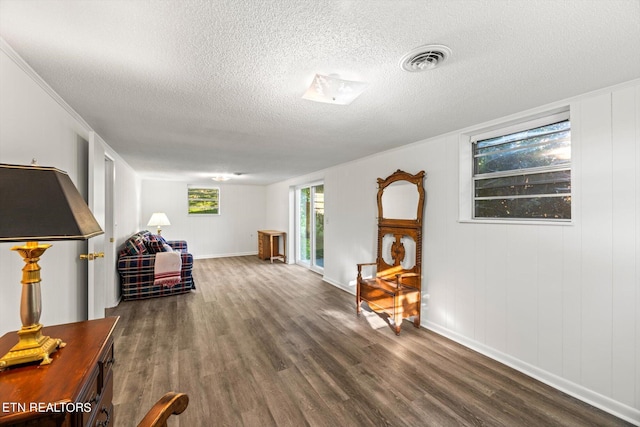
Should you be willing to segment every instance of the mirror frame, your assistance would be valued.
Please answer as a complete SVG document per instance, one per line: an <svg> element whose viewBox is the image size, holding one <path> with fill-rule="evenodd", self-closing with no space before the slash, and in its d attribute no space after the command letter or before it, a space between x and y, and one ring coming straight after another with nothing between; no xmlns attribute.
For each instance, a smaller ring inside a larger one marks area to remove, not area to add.
<svg viewBox="0 0 640 427"><path fill-rule="evenodd" d="M423 215L425 192L423 184L425 172L421 171L414 175L399 169L385 179L378 178L378 191L377 195L378 211L378 222L379 226L421 227ZM419 197L416 213L416 219L407 219L385 218L383 210L382 200L385 189L391 184L400 181L406 181L412 184L416 185Z"/></svg>

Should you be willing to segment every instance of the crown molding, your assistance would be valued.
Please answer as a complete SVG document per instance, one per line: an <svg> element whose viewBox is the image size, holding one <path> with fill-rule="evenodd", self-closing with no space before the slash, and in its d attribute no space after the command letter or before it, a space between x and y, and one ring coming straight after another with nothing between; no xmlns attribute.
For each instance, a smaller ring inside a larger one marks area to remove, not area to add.
<svg viewBox="0 0 640 427"><path fill-rule="evenodd" d="M38 74L1 36L0 38L0 50L6 54L20 69L36 83L57 103L75 120L84 128L87 133L94 131L89 124L46 82Z"/></svg>

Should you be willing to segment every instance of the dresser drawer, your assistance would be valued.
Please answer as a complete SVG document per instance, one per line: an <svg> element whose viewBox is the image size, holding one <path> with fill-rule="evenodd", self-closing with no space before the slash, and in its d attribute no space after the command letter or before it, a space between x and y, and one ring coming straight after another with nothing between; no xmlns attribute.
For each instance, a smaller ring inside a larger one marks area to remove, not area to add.
<svg viewBox="0 0 640 427"><path fill-rule="evenodd" d="M96 426L105 427L113 424L113 407L112 403L113 391L113 374L110 370L104 379L105 381L99 393L97 393L97 376L95 382L96 388L96 392L88 401L91 405L91 411L82 413L82 425L87 426Z"/></svg>
<svg viewBox="0 0 640 427"><path fill-rule="evenodd" d="M98 362L99 371L98 382L98 386L100 390L103 388L106 382L105 380L112 370L113 365L115 361L114 356L114 350L113 339L111 336L107 342L105 351L101 355Z"/></svg>
<svg viewBox="0 0 640 427"><path fill-rule="evenodd" d="M101 390L98 386L99 368L98 366L94 366L79 400L83 405L82 414L81 412L83 426L87 424L96 411L98 402L101 400Z"/></svg>
<svg viewBox="0 0 640 427"><path fill-rule="evenodd" d="M113 399L113 375L110 371L106 378L106 382L103 389L102 399L98 403L96 407L95 416L88 425L92 427L106 427L115 425L114 418L114 409L112 401Z"/></svg>
<svg viewBox="0 0 640 427"><path fill-rule="evenodd" d="M94 371L91 375L89 385L83 394L81 401L89 403L91 407L91 411L83 412L82 417L82 425L87 426L99 425L104 427L110 424L104 424L111 419L112 407L111 403L112 399L113 379L112 367L114 360L113 338L108 338L104 351L99 356L97 365L95 366ZM99 420L103 424L96 424Z"/></svg>
<svg viewBox="0 0 640 427"><path fill-rule="evenodd" d="M264 235L262 233L258 233L258 256L260 259L264 259L265 255Z"/></svg>

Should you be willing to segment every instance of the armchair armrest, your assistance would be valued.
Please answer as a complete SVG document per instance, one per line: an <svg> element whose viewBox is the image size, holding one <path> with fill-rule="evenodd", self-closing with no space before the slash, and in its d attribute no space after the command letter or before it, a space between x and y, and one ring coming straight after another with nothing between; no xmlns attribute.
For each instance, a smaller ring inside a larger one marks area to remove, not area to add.
<svg viewBox="0 0 640 427"><path fill-rule="evenodd" d="M418 277L420 276L416 273L409 272L407 273L398 273L394 276L396 276L396 287L398 287L399 288L401 284L406 286L415 287L413 284L406 282L404 282L404 284L402 279L407 278L413 278Z"/></svg>
<svg viewBox="0 0 640 427"><path fill-rule="evenodd" d="M148 269L153 269L154 264L155 260L155 255L151 254L143 254L141 255L123 255L118 258L117 267L119 272L139 270L143 268Z"/></svg>
<svg viewBox="0 0 640 427"><path fill-rule="evenodd" d="M172 247L172 249L182 252L188 252L188 248L187 243L185 240L170 240L172 241L167 241L167 244Z"/></svg>
<svg viewBox="0 0 640 427"><path fill-rule="evenodd" d="M358 273L357 278L359 281L362 277L362 267L367 266L377 265L377 263L373 262L369 263L358 263L357 266Z"/></svg>
<svg viewBox="0 0 640 427"><path fill-rule="evenodd" d="M416 273L414 273L408 272L410 273L400 273L396 274L397 279L398 278L411 277L416 277L420 276Z"/></svg>
<svg viewBox="0 0 640 427"><path fill-rule="evenodd" d="M358 270L362 270L360 269L364 266L367 266L376 265L375 261L370 263L358 263L357 266Z"/></svg>
<svg viewBox="0 0 640 427"><path fill-rule="evenodd" d="M117 269L120 274L141 274L145 272L153 273L155 265L156 254L144 254L142 255L128 255L119 257L117 263ZM181 270L184 272L191 271L193 263L193 255L186 252L180 252L182 262L182 266Z"/></svg>

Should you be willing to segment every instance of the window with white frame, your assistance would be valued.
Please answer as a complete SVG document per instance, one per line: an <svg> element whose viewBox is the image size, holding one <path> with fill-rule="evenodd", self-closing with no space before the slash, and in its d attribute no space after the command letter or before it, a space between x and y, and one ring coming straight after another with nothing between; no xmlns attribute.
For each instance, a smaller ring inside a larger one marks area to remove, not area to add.
<svg viewBox="0 0 640 427"><path fill-rule="evenodd" d="M539 220L566 221L571 220L571 128L568 111L566 112L477 135L471 137L473 166L473 219Z"/></svg>

